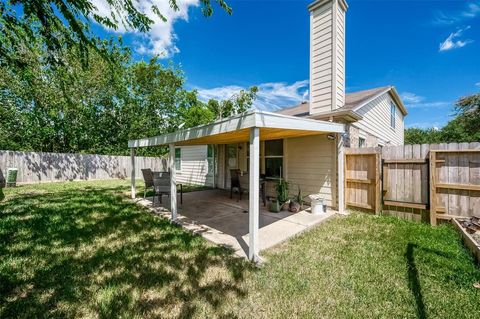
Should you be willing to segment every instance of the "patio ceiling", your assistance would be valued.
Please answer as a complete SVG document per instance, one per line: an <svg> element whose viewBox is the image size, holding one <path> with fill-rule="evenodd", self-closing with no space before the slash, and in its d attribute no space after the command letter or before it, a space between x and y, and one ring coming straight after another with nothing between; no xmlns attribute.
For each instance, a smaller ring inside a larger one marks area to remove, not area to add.
<svg viewBox="0 0 480 319"><path fill-rule="evenodd" d="M206 125L196 127L154 137L147 138L129 141L128 146L131 148L157 146L169 144L182 145L226 144L249 141L250 129L255 127L260 129L260 140L267 140L297 137L330 133L343 133L345 129L343 124L302 118L255 110L251 110L241 114Z"/></svg>

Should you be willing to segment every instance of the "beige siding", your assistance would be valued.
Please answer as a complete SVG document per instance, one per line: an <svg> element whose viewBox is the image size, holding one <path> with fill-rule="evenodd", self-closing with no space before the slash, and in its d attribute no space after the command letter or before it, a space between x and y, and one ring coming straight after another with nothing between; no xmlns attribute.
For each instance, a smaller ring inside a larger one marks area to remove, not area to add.
<svg viewBox="0 0 480 319"><path fill-rule="evenodd" d="M342 107L345 103L345 12L338 6L337 11L336 38L336 97L336 108Z"/></svg>
<svg viewBox="0 0 480 319"><path fill-rule="evenodd" d="M336 153L335 142L327 139L326 135L319 135L306 137L289 139L284 139L284 172L286 180L290 183L290 195L293 196L298 193L298 187L300 187L304 196L319 193L323 195L328 206L336 206L334 197L336 184ZM276 196L274 181L268 181L266 189L267 196ZM246 151L239 155L239 163L245 161ZM260 161L262 168L260 173L264 173L263 157L262 156ZM228 180L224 188L229 189ZM218 185L219 188L223 188L223 185ZM221 171L219 167L219 174L223 174ZM264 144L261 143L262 149Z"/></svg>
<svg viewBox="0 0 480 319"><path fill-rule="evenodd" d="M389 93L385 93L358 110L358 113L363 116L363 119L352 124L352 125L360 130L360 134L363 132L370 134L378 138L378 143L382 145L382 146L391 145L395 146L404 144L404 117L398 107L396 109L396 125L395 129L390 126L390 103L392 99Z"/></svg>
<svg viewBox="0 0 480 319"><path fill-rule="evenodd" d="M312 11L310 18L310 114L326 112L341 107L345 104L345 12L338 3L338 0L334 0Z"/></svg>
<svg viewBox="0 0 480 319"><path fill-rule="evenodd" d="M221 144L216 146L216 162L217 168L216 177L215 184L216 182L216 187L221 189L225 188L225 145Z"/></svg>
<svg viewBox="0 0 480 319"><path fill-rule="evenodd" d="M208 174L207 147L208 146L204 145L199 146L181 146L181 169L177 173L177 180L179 183L195 185L203 185L212 186L213 180L213 176Z"/></svg>
<svg viewBox="0 0 480 319"><path fill-rule="evenodd" d="M333 43L332 38L333 34L332 25L332 3L322 7L311 13L310 30L311 43L310 80L310 114L317 113L326 112L331 110L332 84L332 47Z"/></svg>
<svg viewBox="0 0 480 319"><path fill-rule="evenodd" d="M336 161L335 150L335 142L328 140L325 135L289 139L286 140L286 150L287 154L285 154L287 173L286 179L290 182L290 191L291 195L295 195L298 191L298 187L300 187L304 196L319 193L323 195L326 201L327 205L332 206L334 190L336 186L336 178L335 165Z"/></svg>

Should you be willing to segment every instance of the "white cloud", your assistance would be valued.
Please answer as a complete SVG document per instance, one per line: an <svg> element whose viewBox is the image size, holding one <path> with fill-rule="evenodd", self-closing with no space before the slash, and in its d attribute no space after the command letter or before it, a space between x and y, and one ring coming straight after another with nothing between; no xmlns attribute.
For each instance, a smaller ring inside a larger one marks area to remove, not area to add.
<svg viewBox="0 0 480 319"><path fill-rule="evenodd" d="M434 24L441 25L450 25L461 22L466 20L475 18L480 15L480 1L475 1L467 4L464 9L456 12L446 13L439 11L436 12L433 21Z"/></svg>
<svg viewBox="0 0 480 319"><path fill-rule="evenodd" d="M469 18L473 18L480 14L480 2L473 2L475 3L470 3L467 5L467 9L461 13L464 17Z"/></svg>
<svg viewBox="0 0 480 319"><path fill-rule="evenodd" d="M424 100L425 98L414 93L409 92L405 92L400 94L401 96L401 98L405 104L418 103Z"/></svg>
<svg viewBox="0 0 480 319"><path fill-rule="evenodd" d="M478 87L480 87L480 82L477 82L475 85Z"/></svg>
<svg viewBox="0 0 480 319"><path fill-rule="evenodd" d="M177 0L178 10L176 11L170 7L168 0L139 0L133 2L134 6L141 12L147 15L153 22L149 31L145 34L135 30L130 30L120 22L117 30L107 30L121 34L128 33L134 34L139 38L133 43L137 45L136 51L141 54L158 54L165 58L170 57L179 52L179 50L175 43L177 39L174 29L174 25L176 21L181 20L188 21L188 11L190 7L195 7L199 5L199 0ZM111 17L112 13L111 9L106 0L91 0L97 9L97 13L102 16ZM160 17L153 12L152 8L153 4L157 7L162 15L168 20L164 22ZM126 14L123 12L114 11L113 14L118 17Z"/></svg>
<svg viewBox="0 0 480 319"><path fill-rule="evenodd" d="M450 107L453 103L446 101L428 101L425 97L409 92L404 92L400 94L402 100L407 108L408 109L432 109L445 108Z"/></svg>
<svg viewBox="0 0 480 319"><path fill-rule="evenodd" d="M427 109L436 108L434 109L442 108L446 108L451 106L452 104L451 102L443 101L433 101L435 102L431 102L415 103L407 105L407 108L420 108Z"/></svg>
<svg viewBox="0 0 480 319"><path fill-rule="evenodd" d="M271 111L275 111L285 107L292 106L308 99L308 80L294 82L293 84L289 84L282 82L274 82L264 83L257 85L258 89L257 98L254 103L254 107L261 110ZM209 89L197 88L199 98L204 101L208 101L210 99L216 99L223 100L228 99L241 90L248 88L234 85L219 87Z"/></svg>
<svg viewBox="0 0 480 319"><path fill-rule="evenodd" d="M463 40L459 39L462 35L464 31L470 29L470 26L467 27L459 30L449 35L446 40L439 44L439 51L441 52L463 47L470 43L474 42L473 41L473 40L466 39L468 40Z"/></svg>

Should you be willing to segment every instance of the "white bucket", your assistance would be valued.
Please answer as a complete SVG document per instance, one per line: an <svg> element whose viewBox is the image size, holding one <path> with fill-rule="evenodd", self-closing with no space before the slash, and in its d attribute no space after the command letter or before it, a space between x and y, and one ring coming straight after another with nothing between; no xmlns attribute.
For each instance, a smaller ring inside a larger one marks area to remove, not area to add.
<svg viewBox="0 0 480 319"><path fill-rule="evenodd" d="M323 204L323 198L321 198L319 194L314 194L316 195L309 195L309 197L311 201L311 213L315 215L326 213L326 205Z"/></svg>

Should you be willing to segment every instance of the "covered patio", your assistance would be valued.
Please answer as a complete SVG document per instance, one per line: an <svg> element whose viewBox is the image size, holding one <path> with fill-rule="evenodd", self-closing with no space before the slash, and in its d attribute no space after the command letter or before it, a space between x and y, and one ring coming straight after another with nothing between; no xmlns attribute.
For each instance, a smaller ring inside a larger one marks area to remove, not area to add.
<svg viewBox="0 0 480 319"><path fill-rule="evenodd" d="M231 199L227 190L213 189L192 192L184 194L184 202L178 206L176 222L186 229L202 236L213 243L230 248L240 257L248 257L249 232L248 199L239 200L235 197ZM260 251L267 249L280 243L335 215L335 211L328 209L326 214L314 215L307 210L295 214L287 211L276 213L270 212L260 203L259 216L259 227L258 234ZM148 208L153 212L168 219L172 219L169 200L159 204L157 200L153 205L153 198L140 199L138 203Z"/></svg>
<svg viewBox="0 0 480 319"><path fill-rule="evenodd" d="M336 142L336 156L337 182L336 196L337 202L337 210L342 213L344 209L343 190L343 140L342 135L345 129L343 124L308 119L255 110L251 110L210 124L150 138L129 141L132 163L132 198L135 198L136 191L135 184L135 148L165 145L169 145L169 168L171 177L170 190L169 216L172 221L176 221L187 216L180 216L177 201L177 186L175 170L175 146L190 145L213 145L248 142L249 154L249 165L248 176L249 183L248 202L244 207L239 205L237 209L242 211L241 216L248 216L248 233L244 234L246 224L239 223L228 223L234 229L229 231L238 242L245 241L242 245L244 251L248 251L248 259L255 261L259 261L259 250L269 245L260 244L260 240L267 241L259 232L259 228L281 227L283 232L288 232L294 223L299 224L298 220L316 217L306 212L302 212L295 215L287 213L276 214L279 217L269 216L272 214L261 210L259 194L260 186L260 141L294 138L329 134ZM220 215L232 207L224 197L217 197L217 208L213 209L214 205L200 207L193 202L192 209L187 212L193 220L205 219L209 221L220 220ZM207 216L223 204L224 208L215 213L214 219ZM224 218L236 219L235 214L225 214ZM312 222L303 223L306 228L316 223ZM213 193L210 202L215 201L215 197ZM213 230L223 225L214 225ZM284 221L288 224L278 223L276 221ZM186 195L184 202L189 201ZM289 222L293 219L298 221Z"/></svg>

